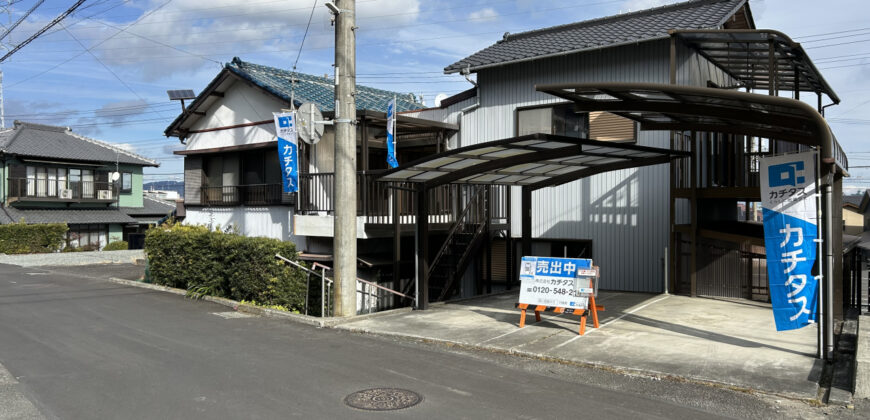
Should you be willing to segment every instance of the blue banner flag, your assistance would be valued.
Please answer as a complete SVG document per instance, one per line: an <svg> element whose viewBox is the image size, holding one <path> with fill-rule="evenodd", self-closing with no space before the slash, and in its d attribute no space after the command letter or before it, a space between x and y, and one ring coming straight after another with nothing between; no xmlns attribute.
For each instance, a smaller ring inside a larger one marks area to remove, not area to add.
<svg viewBox="0 0 870 420"><path fill-rule="evenodd" d="M296 121L296 111L292 112L278 113L273 113L275 121L276 130L278 141L278 149L283 179L283 193L292 193L298 191L298 147Z"/></svg>
<svg viewBox="0 0 870 420"><path fill-rule="evenodd" d="M815 193L815 171L816 151L761 158L761 191L763 211L763 223L770 295L776 327L778 331L797 329L816 322L818 303L818 281L812 274L812 268L816 260L818 231L817 226L817 209Z"/></svg>
<svg viewBox="0 0 870 420"><path fill-rule="evenodd" d="M399 167L396 157L395 130L396 115L395 112L396 101L395 98L388 103L387 112L387 162L391 168Z"/></svg>

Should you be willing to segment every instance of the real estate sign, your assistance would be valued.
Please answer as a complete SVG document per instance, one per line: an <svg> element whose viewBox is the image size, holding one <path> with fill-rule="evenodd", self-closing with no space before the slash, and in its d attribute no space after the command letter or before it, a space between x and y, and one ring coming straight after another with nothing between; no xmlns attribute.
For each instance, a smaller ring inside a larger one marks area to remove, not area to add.
<svg viewBox="0 0 870 420"><path fill-rule="evenodd" d="M396 107L396 100L395 98L388 103L387 114L387 125L386 129L387 133L387 162L391 168L397 167L398 163L396 157L396 141L395 137Z"/></svg>
<svg viewBox="0 0 870 420"><path fill-rule="evenodd" d="M777 331L801 328L816 321L818 302L818 281L811 273L816 257L818 232L817 228L816 179L815 163L817 159L816 151L762 158L760 164L763 219L770 296Z"/></svg>
<svg viewBox="0 0 870 420"><path fill-rule="evenodd" d="M290 112L273 113L275 121L276 130L278 141L278 149L283 178L283 192L288 193L298 192L298 146L296 120L296 111Z"/></svg>
<svg viewBox="0 0 870 420"><path fill-rule="evenodd" d="M597 293L597 270L593 268L591 259L540 257L528 256L522 258L520 273L521 288L520 292L519 303L577 309L587 309L590 295Z"/></svg>

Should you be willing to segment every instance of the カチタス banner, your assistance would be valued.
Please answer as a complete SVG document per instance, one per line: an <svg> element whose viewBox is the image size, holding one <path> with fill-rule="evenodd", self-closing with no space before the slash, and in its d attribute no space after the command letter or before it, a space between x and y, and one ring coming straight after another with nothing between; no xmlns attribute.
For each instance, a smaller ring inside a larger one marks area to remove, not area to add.
<svg viewBox="0 0 870 420"><path fill-rule="evenodd" d="M811 274L816 258L818 232L817 228L816 177L815 163L817 158L816 151L762 158L760 164L763 219L770 296L777 331L801 328L816 321L818 302L818 280Z"/></svg>
<svg viewBox="0 0 870 420"><path fill-rule="evenodd" d="M298 191L298 146L296 122L296 111L291 112L273 113L275 120L276 131L278 140L278 149L283 178L283 193L292 193Z"/></svg>

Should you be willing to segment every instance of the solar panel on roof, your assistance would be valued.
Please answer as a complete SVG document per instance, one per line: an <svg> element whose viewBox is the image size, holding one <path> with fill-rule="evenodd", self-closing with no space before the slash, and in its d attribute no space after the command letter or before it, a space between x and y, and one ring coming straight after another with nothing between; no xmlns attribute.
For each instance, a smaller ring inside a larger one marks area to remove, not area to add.
<svg viewBox="0 0 870 420"><path fill-rule="evenodd" d="M195 94L194 94L193 90L189 89L182 90L166 90L170 100L175 100L192 99L196 98Z"/></svg>

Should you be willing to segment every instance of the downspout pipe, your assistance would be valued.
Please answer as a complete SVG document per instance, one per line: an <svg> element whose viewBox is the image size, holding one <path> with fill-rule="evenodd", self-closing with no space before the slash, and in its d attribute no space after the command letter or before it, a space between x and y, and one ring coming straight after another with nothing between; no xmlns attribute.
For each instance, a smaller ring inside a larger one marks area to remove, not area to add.
<svg viewBox="0 0 870 420"><path fill-rule="evenodd" d="M470 67L466 66L461 72L465 79L475 87L475 94L476 102L460 110L463 115L476 109L480 106L480 95L479 86L477 82L470 79Z"/></svg>
<svg viewBox="0 0 870 420"><path fill-rule="evenodd" d="M835 159L833 154L834 146L833 135L821 114L817 114L816 123L822 134L820 141L820 152L819 159L820 177L822 181L821 190L821 195L823 214L823 230L824 274L823 282L824 292L824 300L818 304L824 305L823 316L824 346L824 359L832 361L834 348L833 337L833 281L834 277L833 234L833 217L832 186L836 169Z"/></svg>

